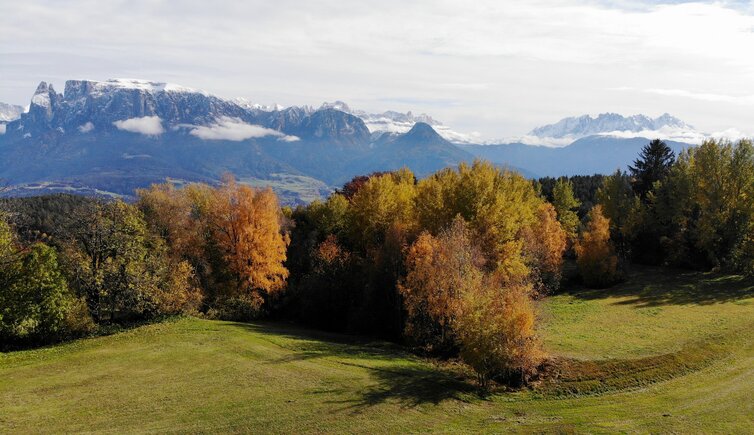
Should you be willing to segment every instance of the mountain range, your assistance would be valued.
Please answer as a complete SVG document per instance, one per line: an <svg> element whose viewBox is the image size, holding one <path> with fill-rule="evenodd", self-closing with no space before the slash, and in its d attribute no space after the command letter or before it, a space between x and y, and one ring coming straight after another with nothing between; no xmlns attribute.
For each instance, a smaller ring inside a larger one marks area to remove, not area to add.
<svg viewBox="0 0 754 435"><path fill-rule="evenodd" d="M229 100L179 85L131 79L118 79L103 81L69 80L61 94L50 84L40 82L27 108L0 104L0 178L11 187L9 194L24 195L43 192L68 191L101 195L133 195L134 189L165 180L178 184L196 181L214 183L226 172L231 172L241 181L256 185L271 185L287 203L305 202L321 197L356 175L408 167L421 177L443 168L479 157L519 171L528 177L607 173L627 166L651 137L651 133L665 129L693 129L689 125L667 114L654 119L641 115L626 117L615 114L569 118L530 131L527 141L492 144L475 144L474 136L456 132L430 116L390 111L374 114L352 109L342 102L326 103L317 109L307 106L264 106L241 99ZM531 146L540 137L543 146L552 138L569 141L566 147ZM671 146L677 151L692 144L671 140Z"/></svg>

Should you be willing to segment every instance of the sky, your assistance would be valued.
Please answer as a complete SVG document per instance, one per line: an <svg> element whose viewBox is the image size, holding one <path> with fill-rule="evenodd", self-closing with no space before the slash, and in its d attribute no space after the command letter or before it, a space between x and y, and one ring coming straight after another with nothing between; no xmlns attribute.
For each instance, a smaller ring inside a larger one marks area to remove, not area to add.
<svg viewBox="0 0 754 435"><path fill-rule="evenodd" d="M720 1L710 2L606 0L599 1L407 0L358 1L354 0L198 1L0 0L0 102L26 105L40 80L50 82L61 92L66 79L136 78L177 83L225 97L244 97L256 103L318 106L325 101L343 100L354 108L375 112L394 110L428 114L457 130L489 139L522 135L533 128L569 116L610 112L659 116L667 111L708 134L733 128L748 134L754 133L754 1Z"/></svg>

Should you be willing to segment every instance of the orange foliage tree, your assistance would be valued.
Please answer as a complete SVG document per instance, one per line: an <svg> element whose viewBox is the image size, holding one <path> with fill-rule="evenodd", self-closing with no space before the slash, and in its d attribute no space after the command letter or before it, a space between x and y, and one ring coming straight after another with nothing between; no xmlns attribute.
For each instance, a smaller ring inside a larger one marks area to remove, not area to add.
<svg viewBox="0 0 754 435"><path fill-rule="evenodd" d="M407 251L407 275L399 287L408 313L407 333L415 339L448 349L459 348L462 359L476 371L483 387L493 377L504 377L510 380L514 374L522 381L536 368L542 357L535 329L536 310L530 296L531 285L503 283L494 271L485 273L482 259L463 218L456 217L450 227L435 237L425 231Z"/></svg>
<svg viewBox="0 0 754 435"><path fill-rule="evenodd" d="M406 333L419 343L424 343L428 350L439 350L446 351L454 347L453 323L457 317L462 294L468 286L477 286L482 278L481 268L483 261L481 256L471 243L469 231L463 219L458 215L448 229L444 230L436 237L427 232L423 232L407 251L406 260L407 274L398 287L404 299L404 305L408 313Z"/></svg>
<svg viewBox="0 0 754 435"><path fill-rule="evenodd" d="M190 257L200 255L203 244L201 232L201 226L195 224L191 199L183 190L176 189L171 183L152 184L148 189L137 189L139 200L137 204L144 214L146 220L156 233L162 237L177 255Z"/></svg>
<svg viewBox="0 0 754 435"><path fill-rule="evenodd" d="M535 224L523 229L521 236L524 242L524 252L528 265L532 272L531 274L538 293L545 293L557 290L560 282L564 254L567 244L567 234L560 224L556 211L553 205L549 203L541 203L537 212Z"/></svg>
<svg viewBox="0 0 754 435"><path fill-rule="evenodd" d="M257 190L249 186L237 184L232 177L226 177L222 186L212 191L207 210L207 219L212 235L236 281L235 296L249 297L261 301L261 293L271 294L283 288L289 272L284 265L289 238L282 230L282 214L276 196L271 189Z"/></svg>
<svg viewBox="0 0 754 435"><path fill-rule="evenodd" d="M491 378L503 379L512 384L523 384L535 370L544 357L535 328L536 310L530 295L531 287L524 285L516 285L501 287L489 279L476 285L469 286L462 296L459 313L456 322L456 333L461 343L460 354L463 360L475 370L481 385L485 388Z"/></svg>
<svg viewBox="0 0 754 435"><path fill-rule="evenodd" d="M604 216L601 205L597 205L588 214L589 222L575 246L578 269L586 285L593 287L604 287L615 283L619 278L617 266L618 262L614 247L610 241L610 220Z"/></svg>

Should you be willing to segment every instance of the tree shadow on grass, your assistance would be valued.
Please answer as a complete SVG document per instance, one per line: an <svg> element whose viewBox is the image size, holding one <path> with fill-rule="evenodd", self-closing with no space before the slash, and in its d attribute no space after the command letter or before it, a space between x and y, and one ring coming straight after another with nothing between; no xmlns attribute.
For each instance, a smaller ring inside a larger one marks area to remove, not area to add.
<svg viewBox="0 0 754 435"><path fill-rule="evenodd" d="M709 305L719 303L733 302L754 297L754 279L738 275L729 275L664 268L659 267L637 266L631 272L627 281L606 289L589 289L577 284L572 284L564 289L563 293L585 300L603 299L609 297L625 297L630 298L616 303L622 305L633 305L639 308L654 307L666 305Z"/></svg>
<svg viewBox="0 0 754 435"><path fill-rule="evenodd" d="M275 345L291 352L287 355L267 360L266 364L279 364L323 358L328 358L341 365L366 370L376 384L358 393L358 398L331 402L346 405L343 409L358 412L366 408L385 402L394 402L406 407L414 407L424 404L438 404L446 400L469 401L478 390L461 371L437 367L415 360L415 356L403 348L395 344L372 340L362 337L320 332L283 324L267 323L234 323L233 325L252 331ZM380 367L364 364L365 360L377 363L394 360L404 360L399 364L387 367Z"/></svg>
<svg viewBox="0 0 754 435"><path fill-rule="evenodd" d="M403 407L411 408L427 404L437 405L447 400L452 400L468 402L477 396L478 389L459 374L435 368L420 365L392 368L371 367L354 363L342 362L341 364L358 367L368 370L376 382L376 384L360 392L358 398L344 401L332 402L347 405L343 409L357 413L376 405L387 402L396 403Z"/></svg>
<svg viewBox="0 0 754 435"><path fill-rule="evenodd" d="M258 337L276 346L293 353L277 359L269 360L270 364L298 361L327 357L334 357L348 359L357 359L390 360L409 357L413 355L399 345L366 337L326 332L302 328L296 325L270 322L258 322L252 323L234 322L233 325L250 331L259 334Z"/></svg>

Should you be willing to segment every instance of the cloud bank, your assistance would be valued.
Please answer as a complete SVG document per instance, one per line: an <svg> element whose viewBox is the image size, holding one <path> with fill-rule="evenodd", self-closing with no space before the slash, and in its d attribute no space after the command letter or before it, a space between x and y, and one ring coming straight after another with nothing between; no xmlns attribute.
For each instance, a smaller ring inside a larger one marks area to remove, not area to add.
<svg viewBox="0 0 754 435"><path fill-rule="evenodd" d="M276 130L270 129L257 125L248 124L236 118L226 117L221 117L213 124L206 126L193 126L190 134L205 140L217 140L240 141L252 138L260 138L270 136L276 137L280 140L290 142L298 140L296 136L288 136Z"/></svg>
<svg viewBox="0 0 754 435"><path fill-rule="evenodd" d="M112 122L117 129L146 135L154 136L162 134L164 130L162 126L161 119L157 116L148 116L146 117L134 118Z"/></svg>
<svg viewBox="0 0 754 435"><path fill-rule="evenodd" d="M479 0L472 2L457 0L310 1L218 0L211 2L134 0L127 2L28 0L14 2L0 14L0 101L24 105L41 79L61 85L65 79L83 78L100 79L128 76L182 83L225 97L246 96L257 102L315 106L338 97L374 114L386 110L426 112L458 131L479 131L484 139L525 134L533 127L583 113L642 113L653 116L668 112L706 131L721 131L730 127L750 128L754 87L754 9L752 1L606 0ZM631 87L634 91L615 91L619 87Z"/></svg>

